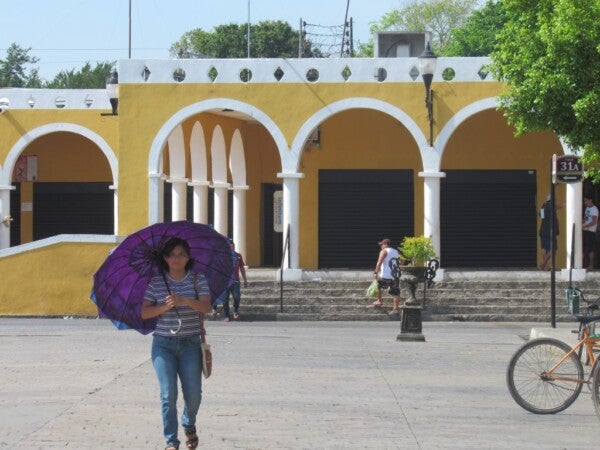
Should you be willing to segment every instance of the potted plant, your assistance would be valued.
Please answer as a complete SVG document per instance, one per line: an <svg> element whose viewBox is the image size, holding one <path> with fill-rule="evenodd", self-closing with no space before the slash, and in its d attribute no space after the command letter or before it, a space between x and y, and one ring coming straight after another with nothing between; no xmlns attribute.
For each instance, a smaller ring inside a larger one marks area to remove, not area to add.
<svg viewBox="0 0 600 450"><path fill-rule="evenodd" d="M399 248L400 254L400 259L404 260L407 265L401 268L402 273L401 280L407 284L409 288L409 295L404 304L407 305L418 303L415 296L417 283L425 281L425 274L426 270L423 266L430 260L437 257L430 237L419 236L413 237L405 237L402 242Z"/></svg>
<svg viewBox="0 0 600 450"><path fill-rule="evenodd" d="M407 262L409 266L423 267L427 261L437 257L430 237L422 236L416 236L414 237L405 237L402 242L399 248L401 255L400 257Z"/></svg>

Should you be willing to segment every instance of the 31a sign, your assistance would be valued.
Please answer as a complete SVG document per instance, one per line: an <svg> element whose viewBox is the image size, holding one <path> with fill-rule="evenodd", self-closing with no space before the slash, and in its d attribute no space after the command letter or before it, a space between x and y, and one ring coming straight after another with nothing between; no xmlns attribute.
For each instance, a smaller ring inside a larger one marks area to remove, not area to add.
<svg viewBox="0 0 600 450"><path fill-rule="evenodd" d="M583 178L583 165L578 156L570 155L560 155L562 156L553 155L552 176L553 183L574 183L581 182Z"/></svg>

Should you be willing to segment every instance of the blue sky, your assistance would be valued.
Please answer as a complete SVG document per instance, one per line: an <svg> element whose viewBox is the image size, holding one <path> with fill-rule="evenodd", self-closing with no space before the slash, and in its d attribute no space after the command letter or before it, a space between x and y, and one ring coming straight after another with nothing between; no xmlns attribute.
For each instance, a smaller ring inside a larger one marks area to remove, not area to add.
<svg viewBox="0 0 600 450"><path fill-rule="evenodd" d="M87 60L94 66L97 61L111 61L127 58L129 49L129 0L2 0L0 43L0 59L4 59L8 47L14 42L26 48L31 47L30 54L39 58L40 77L51 80L60 70L79 69ZM325 25L343 25L347 0L132 0L132 58L169 58L168 48L187 31L198 27L210 32L214 26L226 23L247 23L249 5L250 21L254 23L264 20L282 20L288 22L294 29L298 29L301 17L306 23ZM401 0L350 0L349 15L354 20L354 39L363 42L368 41L370 23L378 20L387 12L401 7Z"/></svg>

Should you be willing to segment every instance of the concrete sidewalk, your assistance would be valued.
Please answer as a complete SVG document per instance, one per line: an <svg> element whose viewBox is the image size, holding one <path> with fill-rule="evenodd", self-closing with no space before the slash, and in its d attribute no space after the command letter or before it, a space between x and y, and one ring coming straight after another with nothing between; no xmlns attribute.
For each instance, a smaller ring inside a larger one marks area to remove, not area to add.
<svg viewBox="0 0 600 450"><path fill-rule="evenodd" d="M209 324L209 342L213 345L215 364L214 375L204 383L204 397L198 421L200 448L215 449L583 449L598 448L596 432L600 423L586 387L577 402L564 412L548 416L529 414L513 401L506 387L505 372L511 355L540 323L424 323L425 342L397 342L398 322L214 322ZM163 449L157 381L149 359L151 337L117 330L105 320L0 319L0 449ZM575 324L559 324L558 331L567 336Z"/></svg>

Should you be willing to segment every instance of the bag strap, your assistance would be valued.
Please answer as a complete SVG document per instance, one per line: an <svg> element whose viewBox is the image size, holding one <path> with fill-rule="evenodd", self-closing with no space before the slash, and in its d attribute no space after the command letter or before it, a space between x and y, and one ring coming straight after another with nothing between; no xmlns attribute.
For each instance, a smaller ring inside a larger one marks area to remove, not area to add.
<svg viewBox="0 0 600 450"><path fill-rule="evenodd" d="M206 330L204 326L204 318L205 314L201 312L199 312L200 328L200 333L201 341L202 343L206 343ZM199 298L199 292L197 284L198 277L198 273L194 273L194 283L195 297L197 301Z"/></svg>

